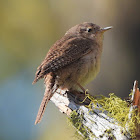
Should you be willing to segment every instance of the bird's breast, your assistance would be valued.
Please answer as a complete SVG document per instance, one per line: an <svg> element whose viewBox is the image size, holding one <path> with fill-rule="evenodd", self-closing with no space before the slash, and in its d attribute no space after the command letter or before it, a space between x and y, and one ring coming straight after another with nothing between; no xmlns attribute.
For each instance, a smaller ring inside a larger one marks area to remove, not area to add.
<svg viewBox="0 0 140 140"><path fill-rule="evenodd" d="M79 81L83 86L87 84L93 80L97 75L100 69L100 56L101 56L99 52L95 51L93 52L92 52L84 56L81 60L82 66L81 64L82 68L81 66L81 70L80 74L81 73Z"/></svg>

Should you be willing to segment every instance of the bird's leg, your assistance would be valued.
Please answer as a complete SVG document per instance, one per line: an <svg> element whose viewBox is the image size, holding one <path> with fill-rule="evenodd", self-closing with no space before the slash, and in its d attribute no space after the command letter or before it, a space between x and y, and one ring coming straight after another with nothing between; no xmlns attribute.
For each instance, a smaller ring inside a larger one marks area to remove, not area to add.
<svg viewBox="0 0 140 140"><path fill-rule="evenodd" d="M85 87L83 87L78 83L76 81L76 83L81 90L85 93L88 92L83 88Z"/></svg>

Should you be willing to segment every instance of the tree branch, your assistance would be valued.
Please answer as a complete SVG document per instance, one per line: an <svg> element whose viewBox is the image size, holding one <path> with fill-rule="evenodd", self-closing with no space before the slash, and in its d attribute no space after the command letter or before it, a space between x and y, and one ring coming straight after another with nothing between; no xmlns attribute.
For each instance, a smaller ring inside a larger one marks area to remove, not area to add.
<svg viewBox="0 0 140 140"><path fill-rule="evenodd" d="M57 93L55 93L51 99L52 102L58 107L61 112L66 114L70 119L69 119L73 126L75 127L79 134L83 136L85 138L84 139L103 140L115 140L113 139L120 140L127 140L131 138L131 136L129 133L128 124L126 124L126 128L123 128L116 119L111 117L108 112L103 109L101 105L97 103L96 105L90 102L93 99L87 98L86 94L80 93L79 92L78 96L76 92L69 93L64 91L57 91ZM128 113L128 116L130 116L126 118L132 119L130 118L132 111L132 107ZM89 109L89 103L91 107ZM84 99L84 102L80 102L83 101ZM127 122L129 123L128 119ZM79 104L76 103L79 102Z"/></svg>

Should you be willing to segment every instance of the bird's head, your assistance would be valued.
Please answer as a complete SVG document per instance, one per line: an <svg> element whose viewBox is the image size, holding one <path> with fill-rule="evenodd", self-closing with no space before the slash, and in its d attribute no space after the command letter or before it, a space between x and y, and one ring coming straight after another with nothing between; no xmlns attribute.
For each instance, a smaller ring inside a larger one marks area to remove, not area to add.
<svg viewBox="0 0 140 140"><path fill-rule="evenodd" d="M74 36L81 36L87 38L93 39L97 38L97 40L103 37L104 32L110 30L112 27L113 26L102 28L101 27L97 25L92 23L85 22L80 24L79 24L69 29L66 33L67 34L65 35L70 34Z"/></svg>

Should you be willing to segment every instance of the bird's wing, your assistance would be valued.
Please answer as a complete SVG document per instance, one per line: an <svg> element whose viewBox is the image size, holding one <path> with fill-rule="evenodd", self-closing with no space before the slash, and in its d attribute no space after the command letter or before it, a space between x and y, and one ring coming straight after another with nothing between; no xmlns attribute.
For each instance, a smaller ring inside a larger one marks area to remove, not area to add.
<svg viewBox="0 0 140 140"><path fill-rule="evenodd" d="M35 79L33 83L35 83L40 79L42 78L47 74L51 72L54 72L61 68L70 64L77 60L88 53L92 51L92 47L94 42L93 40L81 37L73 37L75 38L71 38L65 41L62 41L62 43L60 39L60 43L56 42L51 48L46 57L41 64L37 69L36 76L35 74Z"/></svg>

